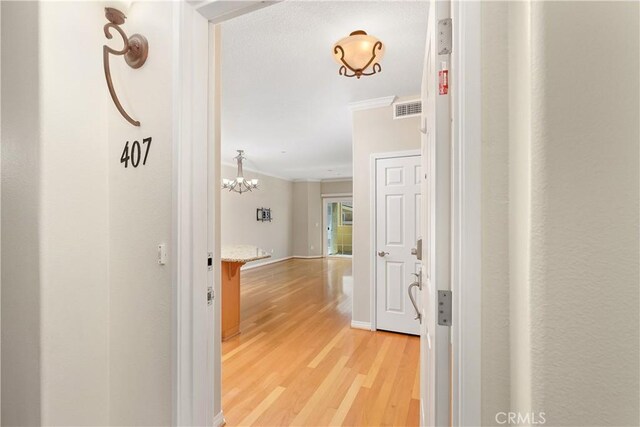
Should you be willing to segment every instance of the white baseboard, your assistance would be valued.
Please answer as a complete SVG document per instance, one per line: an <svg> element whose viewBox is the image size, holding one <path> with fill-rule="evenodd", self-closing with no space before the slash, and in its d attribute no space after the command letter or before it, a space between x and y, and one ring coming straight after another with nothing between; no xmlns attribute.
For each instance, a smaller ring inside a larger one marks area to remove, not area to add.
<svg viewBox="0 0 640 427"><path fill-rule="evenodd" d="M221 411L214 417L213 424L214 427L221 427L225 425L226 424L226 420L225 419L222 411Z"/></svg>
<svg viewBox="0 0 640 427"><path fill-rule="evenodd" d="M351 325L351 327L356 329L371 330L371 323L369 322L364 322L352 320Z"/></svg>
<svg viewBox="0 0 640 427"><path fill-rule="evenodd" d="M245 265L241 267L241 270L248 270L272 264L285 261L294 258L293 256L287 256L289 257L285 257L271 260L257 264L253 265Z"/></svg>
<svg viewBox="0 0 640 427"><path fill-rule="evenodd" d="M319 255L315 256L293 256L293 258L298 259L314 259L323 258L323 256L322 255Z"/></svg>

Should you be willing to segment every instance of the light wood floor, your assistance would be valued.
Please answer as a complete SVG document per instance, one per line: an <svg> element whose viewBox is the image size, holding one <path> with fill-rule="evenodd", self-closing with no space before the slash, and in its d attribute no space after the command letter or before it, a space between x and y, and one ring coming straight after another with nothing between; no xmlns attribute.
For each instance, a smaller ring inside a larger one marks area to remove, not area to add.
<svg viewBox="0 0 640 427"><path fill-rule="evenodd" d="M381 425L412 426L418 424L419 414L419 341L417 337L385 332L373 332L350 328L352 297L352 289L343 284L342 276L351 272L350 259L296 259L242 272L241 303L241 335L223 343L223 412L229 426L285 426L289 425L324 426L334 425L375 426Z"/></svg>

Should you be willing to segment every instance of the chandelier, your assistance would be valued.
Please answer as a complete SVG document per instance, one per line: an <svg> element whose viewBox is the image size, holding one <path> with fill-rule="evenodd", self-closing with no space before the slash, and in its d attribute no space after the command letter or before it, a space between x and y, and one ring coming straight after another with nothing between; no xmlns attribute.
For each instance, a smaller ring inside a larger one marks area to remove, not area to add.
<svg viewBox="0 0 640 427"><path fill-rule="evenodd" d="M355 77L359 80L361 76L369 76L381 71L381 67L378 61L384 56L384 47L381 41L361 30L353 32L347 37L340 40L334 45L333 52L334 58L340 66L339 70L339 74L346 77Z"/></svg>
<svg viewBox="0 0 640 427"><path fill-rule="evenodd" d="M243 150L237 150L238 154L234 159L237 161L237 174L236 178L232 180L228 179L223 179L223 189L228 189L230 192L233 191L241 194L248 191L251 191L258 188L258 179L254 179L248 180L243 177L243 159L245 159Z"/></svg>

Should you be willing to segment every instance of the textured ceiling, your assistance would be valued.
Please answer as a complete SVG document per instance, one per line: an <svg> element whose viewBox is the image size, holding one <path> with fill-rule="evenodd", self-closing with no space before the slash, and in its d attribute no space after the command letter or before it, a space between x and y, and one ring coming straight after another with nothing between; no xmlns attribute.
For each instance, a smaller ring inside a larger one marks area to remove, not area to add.
<svg viewBox="0 0 640 427"><path fill-rule="evenodd" d="M351 176L352 147L350 102L393 95L402 96L419 94L426 33L428 2L286 1L222 23L222 162L231 162L236 149L245 149L247 157L245 167L292 179L321 179ZM386 53L381 62L382 73L359 79L338 76L338 65L333 61L331 48L335 42L355 29L362 29L382 40L386 45Z"/></svg>

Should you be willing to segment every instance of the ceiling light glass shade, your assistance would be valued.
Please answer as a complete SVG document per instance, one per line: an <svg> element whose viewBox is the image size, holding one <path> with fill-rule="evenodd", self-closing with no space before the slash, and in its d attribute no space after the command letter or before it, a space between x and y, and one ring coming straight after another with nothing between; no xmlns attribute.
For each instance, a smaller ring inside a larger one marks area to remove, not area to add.
<svg viewBox="0 0 640 427"><path fill-rule="evenodd" d="M337 41L333 48L333 55L336 62L340 65L339 74L348 77L355 77L359 79L362 75L369 76L381 71L380 61L384 55L385 48L381 41L361 30L352 32L349 36Z"/></svg>
<svg viewBox="0 0 640 427"><path fill-rule="evenodd" d="M133 1L134 0L107 0L103 2L103 3L106 8L111 8L116 9L120 11L124 14L128 13L130 11Z"/></svg>
<svg viewBox="0 0 640 427"><path fill-rule="evenodd" d="M241 194L248 191L251 191L258 188L258 179L254 179L248 180L244 178L243 173L243 159L245 159L243 150L237 150L238 154L234 159L237 161L237 174L236 178L232 180L223 178L221 183L223 183L222 188L231 191Z"/></svg>

